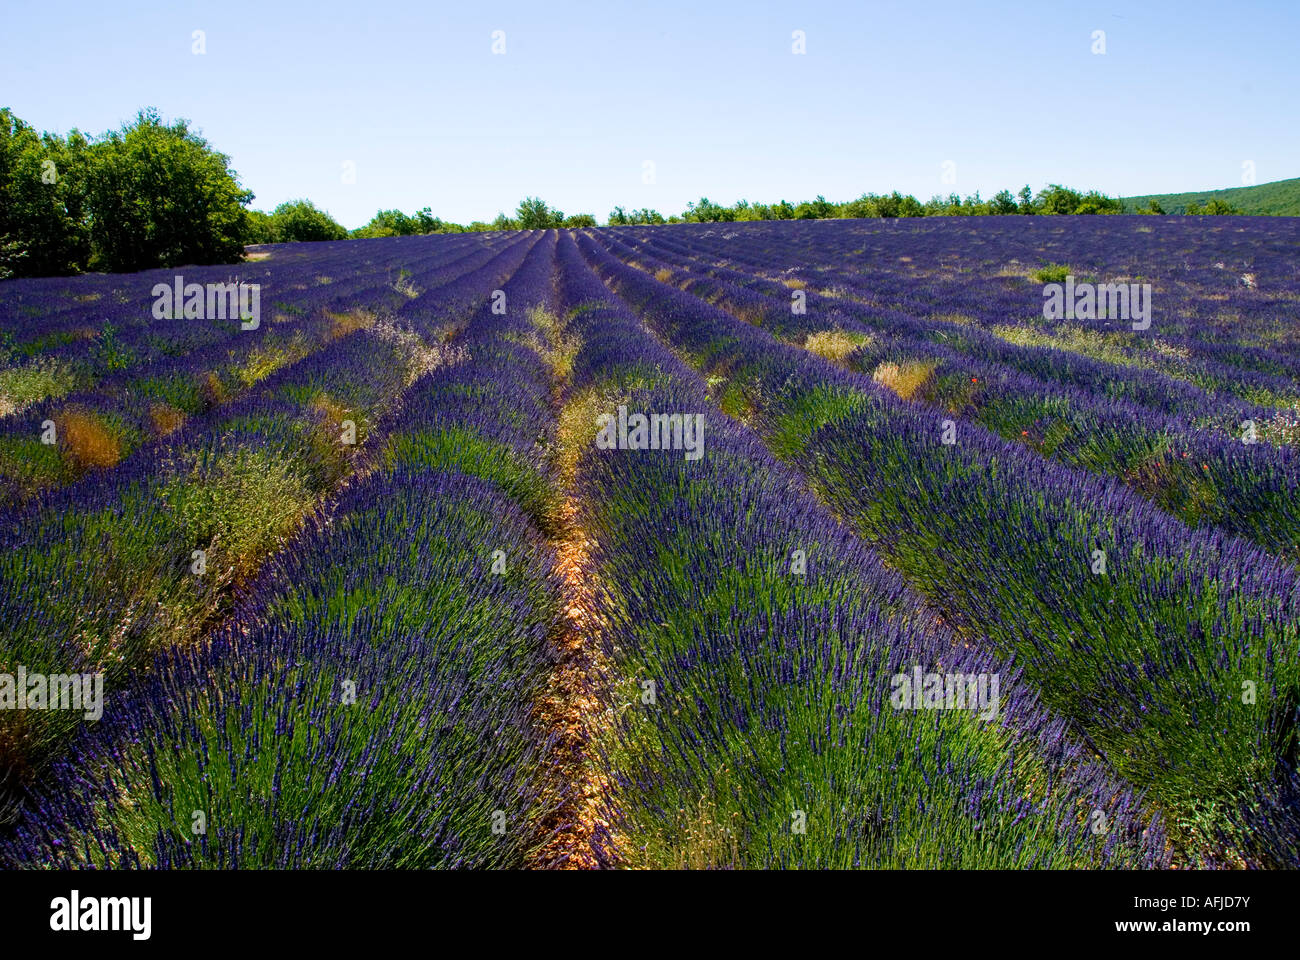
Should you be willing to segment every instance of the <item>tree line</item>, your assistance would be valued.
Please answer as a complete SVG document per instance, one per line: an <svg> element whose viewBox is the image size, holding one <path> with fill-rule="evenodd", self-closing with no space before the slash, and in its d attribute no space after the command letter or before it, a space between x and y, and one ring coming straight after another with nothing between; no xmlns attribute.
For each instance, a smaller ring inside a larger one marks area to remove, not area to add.
<svg viewBox="0 0 1300 960"><path fill-rule="evenodd" d="M0 277L58 275L88 270L124 272L171 264L232 262L241 258L249 223L246 205L254 195L241 187L226 155L217 152L182 119L167 125L153 109L140 112L134 122L94 138L74 129L65 136L37 132L6 108L0 110Z"/></svg>
<svg viewBox="0 0 1300 960"><path fill-rule="evenodd" d="M241 186L228 156L216 150L183 119L168 124L151 108L118 129L93 137L74 129L65 136L39 132L4 108L0 110L0 276L46 276L91 271L125 272L164 266L237 262L248 244L503 230L595 227L598 220L590 213L567 215L537 197L525 197L513 215L463 225L439 219L427 206L410 215L398 210L381 210L364 226L350 231L308 199L289 200L269 212L247 209L255 194ZM980 195L935 197L923 203L911 195L870 193L838 204L819 196L813 201L721 205L702 197L681 213L665 217L656 210L613 208L607 225L983 215L1109 215L1123 212L1122 202L1093 190L1084 193L1055 183L1034 194L1027 185L1015 195L1005 189L986 201ZM1214 198L1204 207L1188 206L1187 214L1235 214L1241 212ZM1164 214L1156 200L1138 213Z"/></svg>
<svg viewBox="0 0 1300 960"><path fill-rule="evenodd" d="M897 192L887 195L867 194L846 203L832 203L819 195L813 202L762 204L742 200L731 206L718 205L707 198L689 204L683 213L666 217L652 208L628 210L618 205L609 213L606 223L610 226L669 224L691 222L733 222L774 220L845 219L943 216L1033 215L1111 215L1124 213L1122 201L1094 191L1082 192L1054 183L1034 194L1027 185L1015 196L1005 189L986 201L977 193L964 199L956 194L934 197L924 203ZM520 203L513 218L502 213L493 220L462 225L438 219L428 206L409 216L397 210L380 210L366 226L348 231L305 199L282 205L271 215L253 212L254 218L262 218L266 226L254 242L379 237L438 233L501 230L595 227L598 221L591 213L567 216L538 198L528 197ZM1187 214L1238 214L1242 212L1215 198L1204 207L1188 206ZM1137 213L1161 215L1165 212L1154 199Z"/></svg>

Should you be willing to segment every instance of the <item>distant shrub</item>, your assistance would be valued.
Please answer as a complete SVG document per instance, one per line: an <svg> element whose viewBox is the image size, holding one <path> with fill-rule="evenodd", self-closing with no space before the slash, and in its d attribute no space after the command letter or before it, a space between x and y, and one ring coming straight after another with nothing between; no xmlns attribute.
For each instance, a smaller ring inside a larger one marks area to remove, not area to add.
<svg viewBox="0 0 1300 960"><path fill-rule="evenodd" d="M310 200L300 199L283 203L276 207L270 218L276 242L329 241L343 239L348 236L347 230L330 216L327 212L316 207Z"/></svg>
<svg viewBox="0 0 1300 960"><path fill-rule="evenodd" d="M533 197L526 197L519 205L516 212L515 222L519 229L545 229L558 228L564 226L564 214L559 210L550 208L542 199Z"/></svg>
<svg viewBox="0 0 1300 960"><path fill-rule="evenodd" d="M1058 184L1052 184L1038 193L1034 199L1034 209L1037 214L1055 215L1119 214L1123 211L1122 201L1110 198L1094 190L1084 194Z"/></svg>
<svg viewBox="0 0 1300 960"><path fill-rule="evenodd" d="M1186 206L1186 215L1241 215L1243 211L1232 206L1219 198L1211 198L1203 207L1194 201Z"/></svg>
<svg viewBox="0 0 1300 960"><path fill-rule="evenodd" d="M615 207L608 216L608 225L617 226L651 224L663 224L667 222L681 222L681 218L674 218L667 220L657 211L649 208L635 209L630 212L621 207Z"/></svg>
<svg viewBox="0 0 1300 960"><path fill-rule="evenodd" d="M1050 264L1043 267L1034 273L1034 278L1041 283L1063 283L1071 272L1071 268L1066 265L1058 264Z"/></svg>

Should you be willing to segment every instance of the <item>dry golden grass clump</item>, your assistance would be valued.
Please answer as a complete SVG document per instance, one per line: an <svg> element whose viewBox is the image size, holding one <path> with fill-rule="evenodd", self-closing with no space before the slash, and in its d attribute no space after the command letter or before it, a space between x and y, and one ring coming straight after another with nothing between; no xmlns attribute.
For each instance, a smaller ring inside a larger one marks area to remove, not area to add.
<svg viewBox="0 0 1300 960"><path fill-rule="evenodd" d="M183 412L165 403L157 402L150 405L149 413L152 429L157 436L166 436L178 430L185 423L185 416Z"/></svg>
<svg viewBox="0 0 1300 960"><path fill-rule="evenodd" d="M807 350L832 362L843 365L850 354L860 347L872 343L874 339L870 333L833 329L810 334L803 345Z"/></svg>
<svg viewBox="0 0 1300 960"><path fill-rule="evenodd" d="M311 405L312 409L321 413L331 425L337 427L349 418L349 411L326 393L322 391L318 393L312 398Z"/></svg>
<svg viewBox="0 0 1300 960"><path fill-rule="evenodd" d="M374 314L363 309L357 309L344 313L329 313L331 324L329 336L332 339L338 339L359 329L363 329L372 325L375 320Z"/></svg>
<svg viewBox="0 0 1300 960"><path fill-rule="evenodd" d="M101 418L87 411L71 410L65 412L56 422L58 437L64 456L78 469L115 466L121 458L121 443Z"/></svg>
<svg viewBox="0 0 1300 960"><path fill-rule="evenodd" d="M581 345L580 338L568 331L565 322L559 317L540 307L534 307L528 314L529 321L536 328L537 336L535 345L529 344L550 366L557 381L567 382L571 374L573 361Z"/></svg>
<svg viewBox="0 0 1300 960"><path fill-rule="evenodd" d="M937 365L934 361L906 361L902 363L885 362L880 363L873 372L872 378L874 382L891 390L902 399L909 400L928 384L932 377Z"/></svg>

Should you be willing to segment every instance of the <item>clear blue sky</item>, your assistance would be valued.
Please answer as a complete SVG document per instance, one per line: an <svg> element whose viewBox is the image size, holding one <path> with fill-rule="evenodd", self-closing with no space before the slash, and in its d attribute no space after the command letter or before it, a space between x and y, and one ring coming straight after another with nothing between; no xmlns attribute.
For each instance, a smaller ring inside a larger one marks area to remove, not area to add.
<svg viewBox="0 0 1300 960"><path fill-rule="evenodd" d="M103 132L152 104L167 118L186 117L225 153L262 210L290 198L310 197L350 228L363 224L381 207L411 211L427 205L446 220L487 220L535 194L567 213L590 212L603 221L614 204L679 213L689 200L849 199L865 192L972 193L1056 182L1123 195L1241 185L1243 160L1254 161L1258 183L1300 175L1300 4L1293 0L1231 3L905 0L894 2L471 2L125 2L8 3L0 36L0 102L40 130ZM793 30L806 32L806 55L791 53ZM192 54L192 31L206 31L206 54ZM493 30L505 31L506 54L491 53ZM1092 54L1094 30L1106 31L1106 54ZM355 183L342 183L344 162L355 163ZM944 161L955 164L956 183L943 182ZM646 160L655 163L655 183L642 183Z"/></svg>

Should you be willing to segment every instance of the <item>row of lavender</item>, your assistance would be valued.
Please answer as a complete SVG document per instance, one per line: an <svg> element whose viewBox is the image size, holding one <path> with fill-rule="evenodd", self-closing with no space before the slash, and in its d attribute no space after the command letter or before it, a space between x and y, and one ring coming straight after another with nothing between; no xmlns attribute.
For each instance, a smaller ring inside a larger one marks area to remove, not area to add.
<svg viewBox="0 0 1300 960"><path fill-rule="evenodd" d="M1263 419L1275 405L1293 408L1300 395L1300 362L1295 353L1294 321L1300 316L1300 293L1291 255L1273 254L1273 247L1297 246L1294 225L1251 224L1251 260L1244 266L1253 286L1246 287L1227 270L1213 270L1217 284L1170 268L1162 240L1182 228L1163 222L1146 228L1150 235L1137 235L1130 224L1079 225L1064 238L1048 242L1032 226L984 224L976 231L954 224L951 236L919 228L884 233L888 241L870 246L871 259L856 266L849 247L863 241L860 228L847 223L821 232L811 244L792 242L792 230L720 235L708 230L654 236L653 242L683 243L707 263L721 262L805 282L866 304L876 312L912 318L934 332L960 335L965 349L1002 356L1028 373L1077 384L1216 423L1241 413ZM1106 317L1053 323L1043 320L1044 286L1035 267L1051 255L1084 262L1077 281L1150 284L1150 326L1135 332L1126 318ZM1213 230L1206 230L1192 255L1198 262L1233 256ZM1104 261L1096 248L1098 237L1109 238L1112 249ZM982 260L972 251L991 244L1000 255ZM1028 354L1005 349L1019 344L1049 348ZM1029 262L1005 259L1014 250Z"/></svg>
<svg viewBox="0 0 1300 960"><path fill-rule="evenodd" d="M1235 407L1226 414L1234 432L1200 430L1187 418L1110 396L1104 377L1088 378L1102 364L1086 360L1068 382L1047 381L1024 371L1043 367L1057 376L1071 369L1069 353L1040 347L1013 347L981 332L875 310L852 301L800 289L800 312L791 312L790 289L785 283L715 265L668 238L627 246L616 236L607 236L608 248L671 283L764 327L788 343L806 346L886 385L905 398L984 427L1047 456L1089 471L1112 475L1192 526L1213 526L1252 540L1300 566L1300 449L1263 442L1244 444L1238 434L1237 419L1274 414ZM990 350L968 349L977 343Z"/></svg>
<svg viewBox="0 0 1300 960"><path fill-rule="evenodd" d="M539 359L518 344L528 306L549 300L554 240L531 243L520 268L499 289L510 309L494 313L492 287L468 276L447 298L480 305L455 342L465 358L423 375L375 431L389 438L374 459L377 470L360 480L258 573L232 623L209 645L163 653L143 686L114 702L102 722L81 736L73 753L56 763L35 798L36 812L0 845L0 857L15 865L192 867L400 867L519 866L537 843L549 742L533 727L532 704L551 666L547 639L555 622L558 592L551 553L538 529L537 505L500 481L544 471L536 440L546 429L548 379ZM373 359L348 371L360 380L376 374ZM482 439L480 451L455 442L463 436Z"/></svg>
<svg viewBox="0 0 1300 960"><path fill-rule="evenodd" d="M993 220L880 222L827 221L808 223L686 226L658 234L709 246L718 259L780 253L778 268L836 272L839 282L856 284L875 305L919 316L958 312L988 325L1042 319L1042 284L1034 275L1045 266L1065 267L1079 280L1150 282L1157 297L1151 332L1189 346L1206 359L1229 356L1263 372L1295 371L1300 334L1285 322L1296 317L1300 285L1295 259L1300 233L1294 218L1246 218L1209 222L1166 219L1101 218L1065 222L1051 217L1006 223Z"/></svg>
<svg viewBox="0 0 1300 960"><path fill-rule="evenodd" d="M961 645L908 588L803 489L797 476L771 458L754 433L719 414L699 377L652 337L624 303L607 290L566 235L560 246L560 290L568 329L581 338L566 402L584 432L576 469L582 527L593 541L607 655L616 678L614 727L600 740L603 778L614 785L608 806L621 861L651 867L980 867L1158 866L1168 861L1163 832L1048 713L1005 662ZM621 404L629 413L701 416L701 457L687 458L680 449L608 449L595 441L597 414L614 415ZM897 677L914 673L992 678L994 702L954 709L896 702Z"/></svg>
<svg viewBox="0 0 1300 960"><path fill-rule="evenodd" d="M1053 527L1072 495L1010 497L1042 476L982 433L971 448L935 455L918 414L872 386L623 266L584 237L583 252L673 346L711 374L707 388L589 269L571 238L548 236L466 263L462 280L398 306L420 344L453 337L452 363L420 378L396 416L359 401L378 472L361 480L253 578L234 623L210 645L166 650L144 684L123 696L46 778L33 816L0 846L0 859L17 864L202 866L508 866L526 863L555 800L547 737L530 710L543 691L559 589L543 538L557 510L548 376L526 308L565 305L568 333L581 335L566 407L585 434L578 472L583 524L595 539L609 655L618 684L614 728L598 750L621 859L658 866L1160 866L1169 860L1163 830L1110 772L1132 775L1149 756L1120 756L1146 737L1183 747L1185 715L1147 716L1147 686L1207 673L1207 684L1266 663L1259 701L1272 720L1227 713L1209 689L1209 708L1228 718L1222 767L1205 768L1203 752L1221 744L1210 734L1142 781L1170 813L1185 855L1239 854L1259 863L1286 863L1289 794L1285 766L1243 770L1244 811L1223 776L1252 735L1265 758L1286 742L1293 685L1295 590L1270 567L1240 586L1251 602L1219 607L1236 641L1221 664L1174 643L1179 605L1194 601L1184 624L1194 633L1214 610L1177 564L1221 546L1160 525L1112 489L1096 508L1117 507L1117 542L1139 533L1144 557L1110 560L1144 582L1119 598L1122 611L1155 599L1167 643L1142 650L1098 648L1100 595L1059 603L1044 649L998 619L1022 613L1011 600L1038 563L1071 562L1079 530ZM262 429L285 404L303 403L333 431L352 389L395 395L412 369L411 340L362 330L336 343L384 343L390 355L326 356L247 414L246 429ZM703 415L698 461L674 451L607 450L595 443L593 415L628 409ZM992 720L970 711L898 707L889 694L912 671L993 679ZM887 560L898 564L962 632L935 625L936 614L803 490L803 477L774 461L758 437L806 471ZM151 517L106 495L100 513L74 515L62 529L112 545ZM260 490L225 472L202 493L167 500L192 519L212 515L216 490L243 508ZM978 556L958 542L972 521L983 521L990 601L979 599ZM247 475L265 480L280 462L311 463L304 446L250 463ZM720 416L710 393L726 406L739 396L759 435ZM20 576L71 591L78 577L30 568ZM1204 588L1206 597L1260 558L1229 545L1241 564ZM989 504L1005 493L1014 510L991 532ZM1051 663L1076 625L1087 647ZM119 582L147 551L120 551ZM1019 570L1014 540L1034 530ZM75 573L102 575L89 550ZM1209 771L1206 789L1189 799L1189 782ZM1071 579L1048 569L1045 593ZM560 291L553 298L549 276L558 252ZM979 428L960 422L961 445ZM468 328L454 317L478 307ZM243 532L267 529L254 515Z"/></svg>
<svg viewBox="0 0 1300 960"><path fill-rule="evenodd" d="M465 242L408 244L395 262L350 266L343 251L323 251L319 259L305 261L277 248L269 260L246 266L237 277L221 266L150 272L111 279L115 288L106 299L59 311L27 288L43 281L17 281L0 291L0 308L17 306L23 315L8 323L6 356L0 358L0 440L0 500L16 501L75 479L86 472L108 469L142 447L155 446L188 421L211 416L216 407L239 398L271 374L312 354L353 329L437 289L515 240L475 246ZM258 320L244 324L222 296L199 297L194 311L184 312L179 301L156 312L153 291L156 283L170 290L177 277L203 295L206 283L237 282L257 285ZM82 278L64 282L64 288L102 286L109 278ZM399 288L391 277L410 273ZM362 315L353 308L358 303L368 304ZM336 281L325 270L342 274Z"/></svg>
<svg viewBox="0 0 1300 960"><path fill-rule="evenodd" d="M1265 864L1296 864L1297 778L1291 754L1300 686L1300 660L1296 656L1300 593L1295 573L1260 550L1212 531L1191 531L1114 482L1050 462L981 428L905 403L864 377L779 341L760 329L629 266L585 236L582 249L607 283L635 305L650 326L710 377L719 394L738 390L745 410L773 450L799 467L846 518L969 639L1016 661L1033 688L1129 782L1147 791L1169 818L1172 835L1187 859L1236 859Z"/></svg>
<svg viewBox="0 0 1300 960"><path fill-rule="evenodd" d="M11 676L21 669L37 675L102 674L110 692L126 685L157 650L196 642L227 614L240 588L312 511L364 464L364 453L379 419L414 378L457 353L439 346L444 332L462 326L472 299L482 300L518 267L532 243L510 245L478 267L478 257L458 267L462 275L429 292L448 306L441 326L418 316L410 325L393 321L349 332L315 353L265 378L258 387L110 470L94 471L22 508L12 507L0 515L0 669ZM0 779L30 778L42 759L57 752L82 715L70 711L6 710L0 716Z"/></svg>

